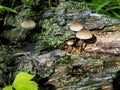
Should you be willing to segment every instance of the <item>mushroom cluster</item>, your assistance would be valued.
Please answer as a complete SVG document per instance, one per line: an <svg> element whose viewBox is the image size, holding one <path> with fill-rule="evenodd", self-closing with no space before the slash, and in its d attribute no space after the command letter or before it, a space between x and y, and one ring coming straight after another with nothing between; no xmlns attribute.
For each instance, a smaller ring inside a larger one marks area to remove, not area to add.
<svg viewBox="0 0 120 90"><path fill-rule="evenodd" d="M94 36L90 30L84 28L83 25L76 21L77 22L72 22L74 23L70 24L70 30L74 31L76 34L76 38L71 40L68 40L67 43L68 46L72 46L75 45L79 47L80 52L84 51L85 47L87 46L87 42L84 42L86 40L90 40L90 39L94 37L92 36ZM85 43L85 45L83 44Z"/></svg>

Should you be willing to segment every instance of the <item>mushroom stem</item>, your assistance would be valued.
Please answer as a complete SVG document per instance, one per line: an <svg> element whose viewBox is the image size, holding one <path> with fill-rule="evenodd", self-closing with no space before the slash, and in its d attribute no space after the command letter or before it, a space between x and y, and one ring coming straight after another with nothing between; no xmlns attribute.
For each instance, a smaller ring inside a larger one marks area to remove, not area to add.
<svg viewBox="0 0 120 90"><path fill-rule="evenodd" d="M84 48L85 39L86 40L87 40L93 37L93 34L91 33L92 32L86 29L83 29L81 30L76 33L76 37L82 41L78 41L78 45L82 46L81 47L81 51L80 49L81 52L84 51L84 50L86 46L86 44ZM81 44L82 45L79 44L80 42Z"/></svg>
<svg viewBox="0 0 120 90"><path fill-rule="evenodd" d="M73 47L69 45L68 44L67 52L70 53L72 51Z"/></svg>
<svg viewBox="0 0 120 90"><path fill-rule="evenodd" d="M84 41L85 40L81 39L78 41L78 44L80 52L84 51L83 50L83 47Z"/></svg>
<svg viewBox="0 0 120 90"><path fill-rule="evenodd" d="M84 40L81 39L82 44L81 42L81 48L80 52L82 52L84 48L83 49Z"/></svg>
<svg viewBox="0 0 120 90"><path fill-rule="evenodd" d="M86 42L83 48L83 52L84 51L88 44Z"/></svg>

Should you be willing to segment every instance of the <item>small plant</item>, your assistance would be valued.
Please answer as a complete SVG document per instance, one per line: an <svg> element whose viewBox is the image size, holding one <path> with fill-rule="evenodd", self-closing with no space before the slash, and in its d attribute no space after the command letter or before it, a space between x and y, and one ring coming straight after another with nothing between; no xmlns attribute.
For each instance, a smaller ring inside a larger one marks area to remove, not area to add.
<svg viewBox="0 0 120 90"><path fill-rule="evenodd" d="M35 76L30 74L29 74L25 72L21 72L18 74L17 75L12 85L4 87L2 90L38 90L38 84L35 82L30 80Z"/></svg>

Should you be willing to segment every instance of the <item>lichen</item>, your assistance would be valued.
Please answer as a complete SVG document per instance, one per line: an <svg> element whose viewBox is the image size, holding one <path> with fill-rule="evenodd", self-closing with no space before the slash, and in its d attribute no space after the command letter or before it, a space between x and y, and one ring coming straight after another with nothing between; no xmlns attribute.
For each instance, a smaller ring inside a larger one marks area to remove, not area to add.
<svg viewBox="0 0 120 90"><path fill-rule="evenodd" d="M37 38L39 38L36 46L38 47L36 48L42 49L48 47L53 47L54 48L60 45L61 44L70 37L71 33L71 30L70 32L69 27L64 28L66 29L61 28L63 27L61 26L56 23L54 22L56 22L56 18L49 18L51 19L46 19L41 22L39 22L40 26L41 24L43 29L42 30L42 34L39 34L41 35Z"/></svg>
<svg viewBox="0 0 120 90"><path fill-rule="evenodd" d="M73 1L69 2L65 2L61 1L59 5L55 8L52 7L47 11L43 14L43 18L41 21L40 19L39 26L43 27L42 28L40 35L39 34L37 41L38 39L36 46L36 48L41 50L45 48L51 47L55 48L66 41L67 40L71 38L75 37L75 32L74 32L69 29L68 21L67 20L68 16L67 16L66 12L73 15L74 11L80 12L82 12L77 9L79 9L83 11L84 10L89 8L83 3L71 2ZM45 14L48 12L51 14L49 15Z"/></svg>

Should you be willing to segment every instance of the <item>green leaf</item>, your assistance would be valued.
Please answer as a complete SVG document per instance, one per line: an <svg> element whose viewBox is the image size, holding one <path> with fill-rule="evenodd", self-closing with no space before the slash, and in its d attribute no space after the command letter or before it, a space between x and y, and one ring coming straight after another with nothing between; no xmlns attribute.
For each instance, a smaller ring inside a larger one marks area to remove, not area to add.
<svg viewBox="0 0 120 90"><path fill-rule="evenodd" d="M18 74L17 75L13 83L13 85L20 82L26 81L30 81L34 76L34 75L29 74L25 72L21 72Z"/></svg>
<svg viewBox="0 0 120 90"><path fill-rule="evenodd" d="M12 87L16 88L14 89L17 90L38 90L38 84L36 82L32 81L29 81L35 76L30 74L29 74L25 72L21 72L18 74L17 75L12 85L13 86L8 86L2 89L3 90L13 90Z"/></svg>
<svg viewBox="0 0 120 90"><path fill-rule="evenodd" d="M120 0L116 0L116 1L120 7Z"/></svg>
<svg viewBox="0 0 120 90"><path fill-rule="evenodd" d="M106 11L108 11L116 9L120 9L120 6L112 6L106 9Z"/></svg>
<svg viewBox="0 0 120 90"><path fill-rule="evenodd" d="M19 13L15 10L8 7L7 7L0 5L0 14L3 14L5 12L12 12L16 14L17 14Z"/></svg>
<svg viewBox="0 0 120 90"><path fill-rule="evenodd" d="M17 90L38 90L38 84L36 82L32 81L24 81L22 82L18 82L12 86Z"/></svg>
<svg viewBox="0 0 120 90"><path fill-rule="evenodd" d="M113 11L111 12L118 18L120 18L120 15Z"/></svg>
<svg viewBox="0 0 120 90"><path fill-rule="evenodd" d="M7 86L2 89L3 90L13 90L12 87L13 86Z"/></svg>
<svg viewBox="0 0 120 90"><path fill-rule="evenodd" d="M23 2L21 3L27 4L31 4L29 3L33 0L20 0Z"/></svg>
<svg viewBox="0 0 120 90"><path fill-rule="evenodd" d="M108 0L98 6L96 9L97 14L103 7L104 7L110 3L112 2Z"/></svg>

